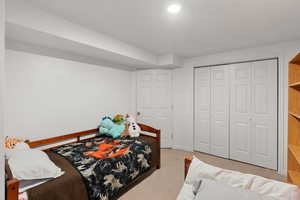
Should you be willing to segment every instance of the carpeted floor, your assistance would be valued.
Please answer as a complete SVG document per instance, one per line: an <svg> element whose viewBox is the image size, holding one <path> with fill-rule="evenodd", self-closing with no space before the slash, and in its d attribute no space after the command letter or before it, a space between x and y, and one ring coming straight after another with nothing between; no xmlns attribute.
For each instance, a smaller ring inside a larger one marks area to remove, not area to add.
<svg viewBox="0 0 300 200"><path fill-rule="evenodd" d="M285 177L278 175L275 171L239 162L224 159L200 153L195 153L177 150L167 149L163 149L161 161L162 161L162 165L161 169L156 171L149 177L130 191L121 197L120 200L175 200L178 193L179 192L184 180L184 157L189 156L194 154L203 161L218 167L239 171L245 173L249 173L259 175L264 177L273 179L281 181L285 181Z"/></svg>

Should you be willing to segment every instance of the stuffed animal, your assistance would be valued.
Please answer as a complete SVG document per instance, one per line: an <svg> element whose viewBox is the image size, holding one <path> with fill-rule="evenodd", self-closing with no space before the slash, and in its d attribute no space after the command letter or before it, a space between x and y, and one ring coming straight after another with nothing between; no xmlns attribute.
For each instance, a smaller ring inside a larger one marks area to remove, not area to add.
<svg viewBox="0 0 300 200"><path fill-rule="evenodd" d="M141 130L141 129L137 123L136 123L135 119L131 116L127 114L126 116L126 120L128 124L128 131L130 136L133 137L139 137Z"/></svg>
<svg viewBox="0 0 300 200"><path fill-rule="evenodd" d="M120 124L124 122L124 116L120 114L117 114L113 119L112 121L115 123Z"/></svg>
<svg viewBox="0 0 300 200"><path fill-rule="evenodd" d="M102 134L109 134L109 130L113 127L114 123L113 123L111 118L109 117L103 117L99 127L99 132Z"/></svg>
<svg viewBox="0 0 300 200"><path fill-rule="evenodd" d="M121 137L125 137L129 136L128 126L129 128L128 123L125 123L125 129L121 135Z"/></svg>
<svg viewBox="0 0 300 200"><path fill-rule="evenodd" d="M24 141L20 139L14 138L10 138L6 137L5 140L5 148L12 149L14 149L16 145L16 144L21 143L25 142Z"/></svg>
<svg viewBox="0 0 300 200"><path fill-rule="evenodd" d="M120 120L118 124L113 122L110 117L104 117L102 120L101 125L100 123L99 130L100 134L106 134L111 136L115 139L121 136L125 129L125 125Z"/></svg>

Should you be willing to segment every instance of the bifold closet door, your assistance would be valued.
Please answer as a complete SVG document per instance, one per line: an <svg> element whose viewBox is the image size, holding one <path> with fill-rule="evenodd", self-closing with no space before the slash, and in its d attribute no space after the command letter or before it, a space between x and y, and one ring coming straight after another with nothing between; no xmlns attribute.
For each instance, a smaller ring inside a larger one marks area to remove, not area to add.
<svg viewBox="0 0 300 200"><path fill-rule="evenodd" d="M195 103L195 109L194 113L195 117L194 126L195 130L194 135L194 149L201 152L210 153L210 101L211 103L210 96L210 68L206 67L203 68L196 68L194 72L195 78L195 99L194 97Z"/></svg>
<svg viewBox="0 0 300 200"><path fill-rule="evenodd" d="M195 71L195 141L195 150L223 157L228 158L229 153L228 148L228 142L229 138L228 133L229 124L228 122L229 118L228 109L228 75L227 68L223 66L216 67L212 67L196 68Z"/></svg>
<svg viewBox="0 0 300 200"><path fill-rule="evenodd" d="M220 66L216 67L210 67L211 73L211 98L210 133L210 153L221 157L228 158L229 154L229 100L228 73L227 66Z"/></svg>
<svg viewBox="0 0 300 200"><path fill-rule="evenodd" d="M269 60L247 63L230 65L231 94L230 111L230 158L233 159L272 169L277 169L277 86L277 60Z"/></svg>

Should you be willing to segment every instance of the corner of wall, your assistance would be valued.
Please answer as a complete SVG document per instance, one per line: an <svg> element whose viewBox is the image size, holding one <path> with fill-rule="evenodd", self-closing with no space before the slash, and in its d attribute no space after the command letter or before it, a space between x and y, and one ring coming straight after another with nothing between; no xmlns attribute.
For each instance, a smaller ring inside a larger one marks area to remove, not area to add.
<svg viewBox="0 0 300 200"><path fill-rule="evenodd" d="M137 73L136 71L132 71L131 74L131 96L132 100L131 103L131 107L130 114L133 115L134 118L136 118L137 108Z"/></svg>
<svg viewBox="0 0 300 200"><path fill-rule="evenodd" d="M3 107L4 109L3 102L3 97L4 97L3 93L4 65L4 56L5 52L4 45L5 39L4 41L5 35L5 31L4 33L5 25L5 9L4 0L0 0L0 144L2 144L3 144L4 137L3 130L4 132L3 123ZM4 151L2 145L1 145L0 150L0 164L1 162L0 169L0 199L4 199L4 181L4 155Z"/></svg>

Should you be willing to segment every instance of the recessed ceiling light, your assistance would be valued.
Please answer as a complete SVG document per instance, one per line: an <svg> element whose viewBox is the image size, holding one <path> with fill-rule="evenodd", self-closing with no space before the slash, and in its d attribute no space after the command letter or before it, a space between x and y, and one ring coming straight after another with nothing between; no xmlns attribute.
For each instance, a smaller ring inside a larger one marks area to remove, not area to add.
<svg viewBox="0 0 300 200"><path fill-rule="evenodd" d="M181 11L181 5L177 4L173 4L169 5L167 9L169 13L173 14L177 14L178 13Z"/></svg>

